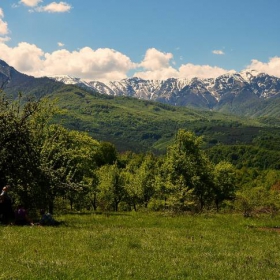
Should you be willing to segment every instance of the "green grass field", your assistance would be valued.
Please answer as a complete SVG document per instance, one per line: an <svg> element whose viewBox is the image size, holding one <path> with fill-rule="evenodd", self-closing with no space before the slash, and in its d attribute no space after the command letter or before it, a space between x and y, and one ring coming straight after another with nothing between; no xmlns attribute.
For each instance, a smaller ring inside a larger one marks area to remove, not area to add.
<svg viewBox="0 0 280 280"><path fill-rule="evenodd" d="M165 214L153 213L114 213L110 214L76 214L56 217L65 223L58 227L34 227L0 226L1 245L0 266L0 279L146 279L280 279L280 233L275 230L263 230L264 226L274 228L280 225L280 217L273 217L245 218L241 215L218 214L186 215L173 216Z"/></svg>

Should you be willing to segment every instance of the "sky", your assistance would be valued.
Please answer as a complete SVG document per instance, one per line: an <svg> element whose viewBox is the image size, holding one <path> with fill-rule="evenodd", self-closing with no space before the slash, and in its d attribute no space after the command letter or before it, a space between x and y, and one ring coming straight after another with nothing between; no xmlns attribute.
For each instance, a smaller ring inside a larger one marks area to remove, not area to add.
<svg viewBox="0 0 280 280"><path fill-rule="evenodd" d="M37 77L59 75L68 75L90 81L96 80L101 81L118 80L135 76L145 79L191 78L195 77L204 78L216 77L229 72L252 69L280 77L280 0L87 0L67 0L63 1L43 0L0 0L0 58L19 71Z"/></svg>

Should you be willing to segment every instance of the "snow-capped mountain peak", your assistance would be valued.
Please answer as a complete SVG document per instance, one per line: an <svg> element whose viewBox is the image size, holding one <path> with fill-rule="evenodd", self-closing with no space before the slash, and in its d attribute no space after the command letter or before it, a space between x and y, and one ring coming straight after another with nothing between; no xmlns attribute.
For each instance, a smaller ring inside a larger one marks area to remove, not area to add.
<svg viewBox="0 0 280 280"><path fill-rule="evenodd" d="M52 76L48 76L48 78L55 80L59 82L61 82L65 84L74 84L87 87L90 87L90 85L85 81L80 78L69 76L71 75L54 75Z"/></svg>
<svg viewBox="0 0 280 280"><path fill-rule="evenodd" d="M244 100L247 98L262 98L266 99L280 94L280 78L275 77L250 69L239 72L229 72L218 77L205 79L199 78L186 79L170 78L166 80L145 80L138 77L134 77L117 81L104 82L96 81L86 82L79 78L75 78L67 75L48 77L67 84L73 84L96 91L102 94L117 96L129 96L141 99L158 101L175 105L180 105L185 106L189 104L211 108L222 102L227 101L242 95Z"/></svg>
<svg viewBox="0 0 280 280"><path fill-rule="evenodd" d="M242 78L247 82L250 82L252 78L257 76L261 73L256 70L250 69L246 69L248 70L244 70L239 73Z"/></svg>

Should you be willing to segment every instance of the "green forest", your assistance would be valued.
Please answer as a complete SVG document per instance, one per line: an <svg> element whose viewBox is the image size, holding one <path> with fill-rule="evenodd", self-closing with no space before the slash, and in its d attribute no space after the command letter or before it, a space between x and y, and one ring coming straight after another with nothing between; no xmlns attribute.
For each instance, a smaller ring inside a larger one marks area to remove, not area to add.
<svg viewBox="0 0 280 280"><path fill-rule="evenodd" d="M204 211L240 211L246 216L261 213L275 213L280 207L280 170L279 152L280 134L278 126L269 127L256 120L248 120L243 123L240 119L210 112L206 114L186 108L182 109L162 104L123 98L113 99L105 96L99 99L93 94L84 97L81 91L74 93L78 99L70 99L72 95L67 96L69 103L54 100L54 98L42 98L38 101L20 96L15 100L10 100L2 93L0 103L0 187L10 184L14 204L24 204L29 209L48 208L50 212L65 210L124 211L141 210L185 212L198 213ZM102 139L102 121L104 129L111 138ZM151 115L159 114L162 110L167 117L152 118ZM110 117L111 127L105 122L104 115ZM140 106L146 107L146 114L142 116ZM115 109L122 107L122 115L117 114ZM94 115L98 122L91 121L87 118ZM124 133L129 138L130 142L124 140ZM188 112L187 121L183 116ZM97 132L97 137L93 136L93 131ZM83 118L80 123L76 118ZM68 111L76 106L76 110ZM91 98L97 98L91 103ZM111 141L115 136L116 142ZM65 89L60 94L65 94ZM133 111L138 109L138 114Z"/></svg>

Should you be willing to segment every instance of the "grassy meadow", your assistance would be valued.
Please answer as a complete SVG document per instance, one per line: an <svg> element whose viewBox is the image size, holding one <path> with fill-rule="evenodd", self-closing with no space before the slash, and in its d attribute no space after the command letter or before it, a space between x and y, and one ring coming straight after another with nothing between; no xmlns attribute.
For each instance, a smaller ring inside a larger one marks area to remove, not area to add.
<svg viewBox="0 0 280 280"><path fill-rule="evenodd" d="M1 263L0 272L0 279L132 279L261 279L280 279L280 233L275 230L280 224L280 217L266 217L245 218L240 214L171 215L160 213L132 213L76 214L66 215L55 217L64 223L60 227L19 226L0 226ZM264 229L266 226L272 230Z"/></svg>

